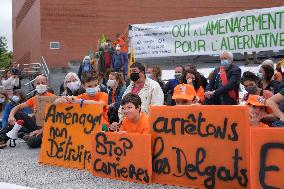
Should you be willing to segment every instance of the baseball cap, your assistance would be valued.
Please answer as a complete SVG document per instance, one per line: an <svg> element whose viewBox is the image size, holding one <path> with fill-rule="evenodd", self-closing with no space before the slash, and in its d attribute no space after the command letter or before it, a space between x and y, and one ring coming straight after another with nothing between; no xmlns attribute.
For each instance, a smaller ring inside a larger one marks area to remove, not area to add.
<svg viewBox="0 0 284 189"><path fill-rule="evenodd" d="M249 95L249 97L247 101L246 100L246 105L251 105L261 107L266 107L266 109L268 113L272 113L273 112L271 108L265 104L265 100L266 101L264 97L257 95Z"/></svg>
<svg viewBox="0 0 284 189"><path fill-rule="evenodd" d="M172 99L178 99L193 100L196 95L197 95L195 90L193 86L189 84L181 84L177 85L174 89L174 91Z"/></svg>

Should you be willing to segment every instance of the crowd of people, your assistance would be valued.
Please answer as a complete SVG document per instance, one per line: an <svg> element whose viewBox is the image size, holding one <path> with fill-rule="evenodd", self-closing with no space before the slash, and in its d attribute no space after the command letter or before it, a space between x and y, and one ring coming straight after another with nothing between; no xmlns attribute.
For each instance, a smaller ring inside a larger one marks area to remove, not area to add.
<svg viewBox="0 0 284 189"><path fill-rule="evenodd" d="M157 66L146 66L136 61L128 67L128 59L123 42L123 36L117 39L116 51L112 51L109 43L104 44L102 51L99 55L97 64L88 55L84 58L77 74L72 72L67 73L60 88L60 97L53 103L58 104L62 103L93 104L99 103L103 105L102 131L125 133L150 133L150 128L148 120L150 106L213 105L243 105L249 107L249 120L251 126L262 127L279 127L284 126L284 83L282 79L284 64L284 60L278 63L274 70L274 62L266 59L260 66L257 74L247 71L243 73L239 67L233 63L233 54L227 51L220 53L220 64L206 79L191 63L186 66L176 66L174 78L166 82L161 80L161 68ZM36 95L28 100L20 88L19 74L13 67L5 73L2 79L3 89L0 93L0 102L3 108L0 136L0 148L5 148L10 138L6 135L19 119L24 121L22 129L18 132L18 137L26 141L30 147L40 147L43 131L42 127L37 126L35 117L30 114L35 111L36 103L35 96L54 96L48 86L48 79L42 75L37 76L34 81ZM240 85L241 83L247 92L241 99L239 95Z"/></svg>

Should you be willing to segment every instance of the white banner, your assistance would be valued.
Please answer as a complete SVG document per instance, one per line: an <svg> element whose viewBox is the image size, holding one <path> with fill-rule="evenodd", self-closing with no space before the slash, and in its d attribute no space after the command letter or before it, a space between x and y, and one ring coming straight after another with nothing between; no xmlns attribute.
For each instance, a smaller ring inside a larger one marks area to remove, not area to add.
<svg viewBox="0 0 284 189"><path fill-rule="evenodd" d="M152 23L131 25L129 32L130 46L134 46L135 58L161 57L174 56L205 55L214 55L226 50L236 53L273 50L278 51L284 49L284 6L280 7L242 11L216 15L194 18L180 20Z"/></svg>

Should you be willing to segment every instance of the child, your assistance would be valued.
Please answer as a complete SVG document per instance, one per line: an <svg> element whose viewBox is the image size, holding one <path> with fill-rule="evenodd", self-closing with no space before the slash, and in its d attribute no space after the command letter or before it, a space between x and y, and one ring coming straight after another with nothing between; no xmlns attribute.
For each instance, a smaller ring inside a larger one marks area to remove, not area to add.
<svg viewBox="0 0 284 189"><path fill-rule="evenodd" d="M55 101L55 104L62 103L83 103L92 104L98 102L103 104L103 115L102 120L103 130L107 130L107 126L109 125L108 120L108 95L104 92L100 92L99 80L98 75L94 74L92 75L87 75L87 76L83 78L83 84L86 91L86 93L84 93L78 96L74 97L64 97L60 98Z"/></svg>
<svg viewBox="0 0 284 189"><path fill-rule="evenodd" d="M174 88L174 91L172 99L174 99L176 103L176 105L194 105L198 104L199 99L193 86L189 84L180 84Z"/></svg>
<svg viewBox="0 0 284 189"><path fill-rule="evenodd" d="M264 97L256 95L250 95L247 101L246 100L246 105L250 106L249 107L249 114L250 126L257 127L268 128L269 126L261 122L261 119L265 117L267 114L268 113L272 113L272 109L265 104L265 100Z"/></svg>
<svg viewBox="0 0 284 189"><path fill-rule="evenodd" d="M119 123L115 122L111 124L110 129L110 130L114 131L118 131L121 133L134 133L145 134L149 134L150 130L149 124L148 121L148 117L145 113L141 112L141 100L139 96L135 94L131 93L127 93L123 98L121 102L122 109L123 115L124 113L124 118L121 123Z"/></svg>

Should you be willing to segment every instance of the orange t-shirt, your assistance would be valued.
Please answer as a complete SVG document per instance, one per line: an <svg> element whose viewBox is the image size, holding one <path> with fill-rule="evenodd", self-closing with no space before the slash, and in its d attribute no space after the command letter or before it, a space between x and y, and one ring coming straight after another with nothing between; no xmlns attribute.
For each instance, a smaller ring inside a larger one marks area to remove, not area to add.
<svg viewBox="0 0 284 189"><path fill-rule="evenodd" d="M104 103L103 112L103 116L102 123L107 125L108 126L109 126L108 117L108 95L106 93L102 92L97 92L94 96L90 96L86 93L82 94L76 97L78 98L81 99L79 98L86 100L91 100L95 101L102 102Z"/></svg>
<svg viewBox="0 0 284 189"><path fill-rule="evenodd" d="M205 99L204 97L205 93L204 95L204 90L202 86L201 85L198 89L197 91L196 89L197 96L199 97L200 101L200 103L203 103Z"/></svg>
<svg viewBox="0 0 284 189"><path fill-rule="evenodd" d="M144 134L148 134L150 133L150 129L148 119L148 115L142 112L140 115L139 121L136 123L131 122L131 121L126 118L123 121L121 126L120 131L126 131L128 133L135 133Z"/></svg>
<svg viewBox="0 0 284 189"><path fill-rule="evenodd" d="M35 97L37 96L35 96L29 99L25 102L29 107L34 108L36 107L36 102ZM48 92L43 95L37 95L40 96L54 96L54 94Z"/></svg>

